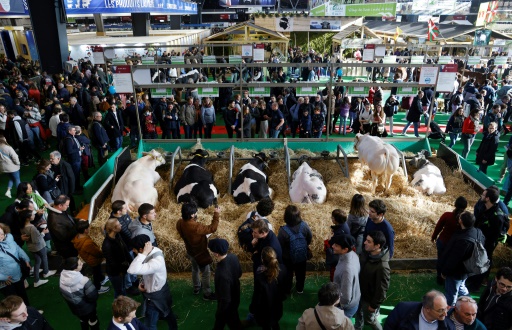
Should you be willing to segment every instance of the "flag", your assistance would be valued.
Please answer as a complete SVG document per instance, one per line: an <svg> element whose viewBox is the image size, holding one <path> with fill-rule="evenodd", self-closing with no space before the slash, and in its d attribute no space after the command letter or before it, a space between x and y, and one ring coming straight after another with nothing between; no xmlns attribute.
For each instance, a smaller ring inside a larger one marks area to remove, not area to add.
<svg viewBox="0 0 512 330"><path fill-rule="evenodd" d="M393 38L396 42L398 38L403 32L399 27L398 27L397 26L396 31Z"/></svg>
<svg viewBox="0 0 512 330"><path fill-rule="evenodd" d="M429 19L428 26L428 31L427 40L430 41L434 41L437 36L439 36L440 32L439 29L431 19Z"/></svg>
<svg viewBox="0 0 512 330"><path fill-rule="evenodd" d="M485 22L487 23L491 23L495 17L497 13L498 3L498 1L492 1L488 3L488 7L487 10L485 14Z"/></svg>

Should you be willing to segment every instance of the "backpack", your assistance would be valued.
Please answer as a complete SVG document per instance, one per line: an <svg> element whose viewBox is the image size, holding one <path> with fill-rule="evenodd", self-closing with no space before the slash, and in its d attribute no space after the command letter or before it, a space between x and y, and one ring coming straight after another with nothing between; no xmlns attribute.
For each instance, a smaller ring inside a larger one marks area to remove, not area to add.
<svg viewBox="0 0 512 330"><path fill-rule="evenodd" d="M290 259L293 264L301 263L307 261L308 255L308 247L306 239L302 233L302 230L304 226L304 222L301 222L298 233L293 232L287 225L280 227L288 234L290 243Z"/></svg>
<svg viewBox="0 0 512 330"><path fill-rule="evenodd" d="M462 103L462 99L461 97L462 95L458 93L455 93L452 97L450 101L451 104L456 105L460 105Z"/></svg>
<svg viewBox="0 0 512 330"><path fill-rule="evenodd" d="M469 276L477 275L485 273L490 267L490 261L487 255L487 253L480 239L476 240L473 238L464 238L467 240L473 242L473 250L472 254L468 259L463 262L467 272Z"/></svg>

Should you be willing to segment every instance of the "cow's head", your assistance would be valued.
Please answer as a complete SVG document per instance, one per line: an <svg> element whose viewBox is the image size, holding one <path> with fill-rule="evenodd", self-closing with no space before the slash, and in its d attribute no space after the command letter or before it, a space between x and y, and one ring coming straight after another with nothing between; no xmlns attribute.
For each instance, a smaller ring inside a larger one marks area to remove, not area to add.
<svg viewBox="0 0 512 330"><path fill-rule="evenodd" d="M264 152L260 152L258 153L253 155L254 160L251 163L255 166L259 167L262 171L264 168L268 168L268 157Z"/></svg>
<svg viewBox="0 0 512 330"><path fill-rule="evenodd" d="M205 150L201 149L197 149L192 153L189 155L192 156L192 162L193 162L201 166L203 166L206 164L206 160L209 156L209 153Z"/></svg>
<svg viewBox="0 0 512 330"><path fill-rule="evenodd" d="M157 167L166 163L166 162L163 154L158 151L154 149L149 152L142 152L143 156L148 156L152 159L155 160L156 166Z"/></svg>
<svg viewBox="0 0 512 330"><path fill-rule="evenodd" d="M418 152L416 156L411 159L409 163L410 165L416 167L416 168L420 168L424 166L429 162L426 158L425 154L422 152Z"/></svg>
<svg viewBox="0 0 512 330"><path fill-rule="evenodd" d="M357 152L358 149L358 146L361 141L361 138L364 136L360 133L357 133L355 137L354 144L354 148Z"/></svg>

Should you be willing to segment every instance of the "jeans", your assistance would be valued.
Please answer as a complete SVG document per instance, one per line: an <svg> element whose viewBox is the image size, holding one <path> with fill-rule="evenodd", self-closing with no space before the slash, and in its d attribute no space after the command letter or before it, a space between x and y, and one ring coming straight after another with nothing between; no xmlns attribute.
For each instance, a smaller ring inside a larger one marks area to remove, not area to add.
<svg viewBox="0 0 512 330"><path fill-rule="evenodd" d="M436 241L437 253L437 257L438 263L436 268L437 270L437 276L438 278L441 277L441 271L439 267L439 261L444 251L445 245L440 239L437 239Z"/></svg>
<svg viewBox="0 0 512 330"><path fill-rule="evenodd" d="M312 132L312 137L315 138L321 138L322 136L322 130L317 131L319 132Z"/></svg>
<svg viewBox="0 0 512 330"><path fill-rule="evenodd" d="M205 124L204 132L205 130L204 136L205 134L205 139L211 139L212 137L212 132L214 124L212 123L207 123L208 124Z"/></svg>
<svg viewBox="0 0 512 330"><path fill-rule="evenodd" d="M342 116L340 116L340 124L338 132L339 134L342 133L344 135L346 135L346 125L348 117Z"/></svg>
<svg viewBox="0 0 512 330"><path fill-rule="evenodd" d="M489 165L487 164L480 164L479 167L479 171L485 174L487 174L487 169Z"/></svg>
<svg viewBox="0 0 512 330"><path fill-rule="evenodd" d="M290 126L291 128L292 139L293 138L295 138L297 133L297 129L299 126L299 122L297 121L292 121Z"/></svg>
<svg viewBox="0 0 512 330"><path fill-rule="evenodd" d="M228 138L232 139L233 137L233 132L234 132L233 128L229 125L225 125L228 136Z"/></svg>
<svg viewBox="0 0 512 330"><path fill-rule="evenodd" d="M75 186L77 189L75 190L78 190L80 179L81 162L81 158L80 161L76 162L70 163L75 179Z"/></svg>
<svg viewBox="0 0 512 330"><path fill-rule="evenodd" d="M111 141L111 145L113 149L111 150L114 152L118 150L118 149L122 147L123 137L124 136L119 136L121 137L116 137L112 140Z"/></svg>
<svg viewBox="0 0 512 330"><path fill-rule="evenodd" d="M419 137L418 129L419 129L420 122L410 122L408 121L402 132L402 134L405 134L408 128L413 124L414 128L414 135L417 137Z"/></svg>
<svg viewBox="0 0 512 330"><path fill-rule="evenodd" d="M454 133L450 132L449 135L450 137L450 141L449 148L452 148L455 144L460 135L460 133Z"/></svg>
<svg viewBox="0 0 512 330"><path fill-rule="evenodd" d="M207 296L211 294L210 281L210 266L208 265L203 266L199 266L193 257L187 254L187 258L191 261L192 269L192 277L193 285L195 289L202 288L203 294ZM200 273L203 274L200 279Z"/></svg>
<svg viewBox="0 0 512 330"><path fill-rule="evenodd" d="M126 290L124 284L124 275L118 275L112 276L114 275L109 275L109 278L111 283L114 290L114 298L116 298L120 295L126 296Z"/></svg>
<svg viewBox="0 0 512 330"><path fill-rule="evenodd" d="M475 134L471 134L471 137L468 138L468 134L462 134L461 140L462 140L464 147L462 152L462 156L465 160L466 159L468 155L475 138L476 135Z"/></svg>
<svg viewBox="0 0 512 330"><path fill-rule="evenodd" d="M146 310L145 317L146 315L145 323L146 327L150 330L157 330L157 324L159 319L164 317L151 300L146 300ZM177 322L176 318L172 310L170 310L165 318L168 324L168 329L173 330L178 329ZM171 305L172 307L172 302Z"/></svg>
<svg viewBox="0 0 512 330"><path fill-rule="evenodd" d="M14 183L14 186L17 190L17 188L20 183L20 171L18 170L19 171L8 173L9 177L8 186L8 188L12 188Z"/></svg>
<svg viewBox="0 0 512 330"><path fill-rule="evenodd" d="M194 139L197 139L198 137L202 139L203 137L203 125L201 121L199 121L195 123L193 127L193 133Z"/></svg>
<svg viewBox="0 0 512 330"><path fill-rule="evenodd" d="M192 134L193 126L189 125L183 125L184 129L185 139L190 139L192 138Z"/></svg>
<svg viewBox="0 0 512 330"><path fill-rule="evenodd" d="M275 130L277 129L270 128L269 137L272 138L278 138L278 136L280 132L280 130Z"/></svg>
<svg viewBox="0 0 512 330"><path fill-rule="evenodd" d="M36 140L38 144L41 147L43 147L43 143L40 137L40 131L39 126L33 126L35 127L30 127L31 132L32 131L34 138L34 144Z"/></svg>
<svg viewBox="0 0 512 330"><path fill-rule="evenodd" d="M357 304L356 306L349 308L345 308L347 309L339 308L343 310L346 317L351 318L355 315L357 311L359 306Z"/></svg>
<svg viewBox="0 0 512 330"><path fill-rule="evenodd" d="M35 252L32 252L33 255L35 260L34 267L34 282L38 282L40 278L39 271L41 265L42 263L43 269L43 275L46 275L49 271L48 266L47 251L45 246L44 248L39 251Z"/></svg>
<svg viewBox="0 0 512 330"><path fill-rule="evenodd" d="M381 330L383 329L379 322L378 318L380 314L378 308L373 312L368 311L369 303L363 300L360 300L359 307L355 315L355 329L363 329L365 323L371 326L372 329L377 330Z"/></svg>
<svg viewBox="0 0 512 330"><path fill-rule="evenodd" d="M393 116L390 116L386 118L389 120L389 135L392 136L393 136L393 126L394 122L393 120Z"/></svg>
<svg viewBox="0 0 512 330"><path fill-rule="evenodd" d="M349 114L350 123L349 121L349 127L352 127L352 125L357 117L357 112L350 111Z"/></svg>
<svg viewBox="0 0 512 330"><path fill-rule="evenodd" d="M461 279L456 279L452 277L447 276L445 280L445 294L447 301L448 306L455 306L456 301L458 296L468 296L469 292L465 285L465 282L467 278L467 274Z"/></svg>

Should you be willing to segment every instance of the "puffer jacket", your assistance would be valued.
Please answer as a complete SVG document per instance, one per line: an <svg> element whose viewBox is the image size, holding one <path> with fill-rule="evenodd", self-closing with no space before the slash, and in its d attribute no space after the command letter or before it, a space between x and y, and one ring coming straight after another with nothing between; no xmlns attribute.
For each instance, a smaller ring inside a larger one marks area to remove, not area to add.
<svg viewBox="0 0 512 330"><path fill-rule="evenodd" d="M7 145L0 145L0 173L13 173L20 170L20 164L19 157L11 146Z"/></svg>
<svg viewBox="0 0 512 330"><path fill-rule="evenodd" d="M11 276L11 282L15 283L21 280L22 276L20 268L17 262L10 256L5 252L8 252L19 259L28 262L30 260L26 253L22 250L14 240L13 236L9 232L3 241L0 242L0 288L6 287L5 282Z"/></svg>
<svg viewBox="0 0 512 330"><path fill-rule="evenodd" d="M87 315L96 310L96 304L98 297L98 292L90 280L77 271L67 270L63 270L61 273L59 286L61 294L70 308L73 314L79 317Z"/></svg>

